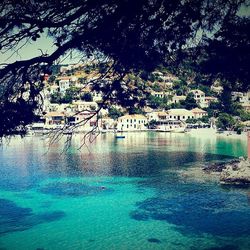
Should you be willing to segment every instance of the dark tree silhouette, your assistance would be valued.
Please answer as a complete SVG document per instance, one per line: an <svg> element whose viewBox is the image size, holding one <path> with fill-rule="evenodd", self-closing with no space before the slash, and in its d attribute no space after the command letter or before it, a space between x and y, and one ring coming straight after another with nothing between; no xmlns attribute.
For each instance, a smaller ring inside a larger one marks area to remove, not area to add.
<svg viewBox="0 0 250 250"><path fill-rule="evenodd" d="M0 124L0 137L14 133L19 126L20 131L35 118L32 115L42 101L38 93L43 87L40 73L46 73L56 60L70 51L75 50L84 57L96 55L110 65L93 84L96 90L101 91L105 94L103 105L114 102L127 106L133 106L137 103L143 105L142 95L144 90L141 85L133 84L123 78L130 72L138 74L143 70L151 71L161 63L177 74L182 75L188 74L190 70L204 75L210 79L220 79L228 84L236 83L241 87L246 87L249 81L249 74L246 66L249 61L249 18L239 17L238 12L240 7L249 4L248 0L150 0L48 0L44 1L24 0L2 0L0 6L0 48L2 53L9 51L17 52L25 43L34 42L41 36L51 36L57 49L50 54L41 53L41 55L27 60L23 60L8 64L3 63L0 72L0 111L1 115ZM112 79L107 80L107 76Z"/></svg>

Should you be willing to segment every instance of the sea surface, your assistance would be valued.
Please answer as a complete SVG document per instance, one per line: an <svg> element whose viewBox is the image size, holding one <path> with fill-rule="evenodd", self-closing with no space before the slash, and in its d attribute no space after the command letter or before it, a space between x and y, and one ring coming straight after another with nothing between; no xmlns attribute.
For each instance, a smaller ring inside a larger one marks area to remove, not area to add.
<svg viewBox="0 0 250 250"><path fill-rule="evenodd" d="M126 134L126 139L115 139L112 134L104 134L97 137L95 141L84 146L82 135L75 136L69 148L65 151L66 136L56 143L48 147L48 140L42 137L15 138L5 143L0 149L0 249L35 250L114 249L183 249L226 250L250 249L250 188L223 187L211 177L203 181L192 178L186 178L179 174L180 171L204 166L213 162L228 160L241 156L246 156L246 140L240 139L221 138L213 135L202 136L196 135L143 132Z"/></svg>

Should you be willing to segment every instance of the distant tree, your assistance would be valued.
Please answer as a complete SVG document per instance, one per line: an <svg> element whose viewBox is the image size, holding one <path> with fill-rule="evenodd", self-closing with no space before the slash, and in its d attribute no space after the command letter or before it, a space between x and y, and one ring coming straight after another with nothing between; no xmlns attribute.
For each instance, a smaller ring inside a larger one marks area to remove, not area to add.
<svg viewBox="0 0 250 250"><path fill-rule="evenodd" d="M151 87L154 91L158 92L161 92L162 91L162 87L158 84L156 83L151 86Z"/></svg>
<svg viewBox="0 0 250 250"><path fill-rule="evenodd" d="M194 124L197 123L198 120L194 118L188 118L186 121L186 123L190 124Z"/></svg>
<svg viewBox="0 0 250 250"><path fill-rule="evenodd" d="M87 78L85 77L82 77L78 78L79 83L81 84L85 84L87 80Z"/></svg>
<svg viewBox="0 0 250 250"><path fill-rule="evenodd" d="M242 110L239 112L239 114L241 121L244 121L242 122L246 121L250 121L250 112L249 112Z"/></svg>
<svg viewBox="0 0 250 250"><path fill-rule="evenodd" d="M169 106L170 109L176 109L185 108L185 101L182 102L182 101L178 103L171 103Z"/></svg>
<svg viewBox="0 0 250 250"><path fill-rule="evenodd" d="M75 100L79 99L79 92L80 92L79 88L73 87L71 87L67 89L64 95L61 99L61 102L64 103L72 103L73 100Z"/></svg>
<svg viewBox="0 0 250 250"><path fill-rule="evenodd" d="M50 98L50 102L53 103L55 103L60 104L62 101L62 94L61 96L60 92L56 92L52 94L51 94Z"/></svg>
<svg viewBox="0 0 250 250"><path fill-rule="evenodd" d="M140 108L134 107L130 107L132 108L129 108L128 112L130 113L128 114L143 114L144 116L145 112Z"/></svg>
<svg viewBox="0 0 250 250"><path fill-rule="evenodd" d="M91 93L85 93L81 96L81 100L88 102L94 101L93 100L93 98Z"/></svg>
<svg viewBox="0 0 250 250"><path fill-rule="evenodd" d="M210 116L204 116L198 120L202 121L201 122L205 123L209 123L210 118L208 117Z"/></svg>
<svg viewBox="0 0 250 250"><path fill-rule="evenodd" d="M217 120L216 124L218 128L225 130L233 130L233 129L237 123L233 116L229 114L225 113L220 113Z"/></svg>
<svg viewBox="0 0 250 250"><path fill-rule="evenodd" d="M174 81L173 87L173 91L174 89L176 93L178 95L185 95L187 93L188 89L187 85L185 81L177 80L179 81Z"/></svg>
<svg viewBox="0 0 250 250"><path fill-rule="evenodd" d="M194 100L194 96L193 93L189 93L186 98L184 102L182 103L184 104L186 109L190 110L196 107L198 107L198 106L195 99Z"/></svg>
<svg viewBox="0 0 250 250"><path fill-rule="evenodd" d="M158 108L163 104L163 100L162 98L151 95L150 95L148 99L149 106L154 109Z"/></svg>
<svg viewBox="0 0 250 250"><path fill-rule="evenodd" d="M56 78L56 76L55 75L51 75L48 80L49 83L54 83L54 82Z"/></svg>
<svg viewBox="0 0 250 250"><path fill-rule="evenodd" d="M108 113L110 118L114 119L115 120L116 120L120 117L124 115L124 113L120 110L113 107L110 107L109 109L109 113Z"/></svg>
<svg viewBox="0 0 250 250"><path fill-rule="evenodd" d="M149 73L148 78L149 81L154 82L157 80L157 76L156 78L155 74L151 73Z"/></svg>

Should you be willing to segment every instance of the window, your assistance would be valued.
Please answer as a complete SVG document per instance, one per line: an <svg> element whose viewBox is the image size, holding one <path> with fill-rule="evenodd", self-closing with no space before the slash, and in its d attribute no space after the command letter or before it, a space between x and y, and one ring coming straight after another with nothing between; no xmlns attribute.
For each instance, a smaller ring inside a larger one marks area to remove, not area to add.
<svg viewBox="0 0 250 250"><path fill-rule="evenodd" d="M132 119L130 121L132 124Z"/></svg>
<svg viewBox="0 0 250 250"><path fill-rule="evenodd" d="M136 124L134 124L134 128L136 128Z"/></svg>
<svg viewBox="0 0 250 250"><path fill-rule="evenodd" d="M127 128L129 128L129 125L127 125Z"/></svg>
<svg viewBox="0 0 250 250"><path fill-rule="evenodd" d="M183 116L183 119L185 119L185 116Z"/></svg>

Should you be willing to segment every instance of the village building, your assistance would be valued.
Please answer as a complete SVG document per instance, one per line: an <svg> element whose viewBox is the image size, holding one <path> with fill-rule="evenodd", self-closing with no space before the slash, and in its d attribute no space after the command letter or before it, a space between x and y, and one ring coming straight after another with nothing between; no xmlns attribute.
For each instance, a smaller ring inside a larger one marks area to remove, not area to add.
<svg viewBox="0 0 250 250"><path fill-rule="evenodd" d="M85 111L85 110L89 111L93 111L98 109L98 104L95 102L89 102L78 100L80 101L73 101L72 106L73 106L73 110L76 111Z"/></svg>
<svg viewBox="0 0 250 250"><path fill-rule="evenodd" d="M202 91L198 89L194 89L196 90L191 90L190 93L192 93L194 96L195 101L196 99L197 104L200 104L205 103L205 93Z"/></svg>
<svg viewBox="0 0 250 250"><path fill-rule="evenodd" d="M63 112L49 112L44 116L45 118L45 126L52 127L55 125L64 125L65 123L65 113Z"/></svg>
<svg viewBox="0 0 250 250"><path fill-rule="evenodd" d="M208 113L205 111L199 108L195 108L190 111L194 114L194 118L196 119L199 119L205 116L207 116Z"/></svg>
<svg viewBox="0 0 250 250"><path fill-rule="evenodd" d="M247 104L250 103L250 91L246 92L234 92L230 93L232 94L232 100L234 101L238 101L238 102Z"/></svg>
<svg viewBox="0 0 250 250"><path fill-rule="evenodd" d="M167 112L161 111L154 111L147 114L147 116L148 120L150 121L154 120L157 121L165 120L169 119L169 116Z"/></svg>
<svg viewBox="0 0 250 250"><path fill-rule="evenodd" d="M194 115L192 111L185 109L171 109L167 111L169 115L169 119L171 120L175 120L186 121L187 119L191 119L194 118Z"/></svg>
<svg viewBox="0 0 250 250"><path fill-rule="evenodd" d="M223 90L223 87L219 85L215 84L213 84L210 88L211 90L218 94L221 94Z"/></svg>
<svg viewBox="0 0 250 250"><path fill-rule="evenodd" d="M164 98L165 94L163 91L160 91L160 92L152 90L151 92L151 96L152 95L159 98Z"/></svg>
<svg viewBox="0 0 250 250"><path fill-rule="evenodd" d="M210 107L208 106L212 103L218 102L218 98L216 97L209 96L205 96L205 102L203 106L203 108Z"/></svg>
<svg viewBox="0 0 250 250"><path fill-rule="evenodd" d="M66 90L70 88L70 80L69 79L67 80L59 80L59 84L58 82L59 86L59 90L63 95L66 91Z"/></svg>
<svg viewBox="0 0 250 250"><path fill-rule="evenodd" d="M250 112L250 103L242 103L241 105L244 110L248 112Z"/></svg>
<svg viewBox="0 0 250 250"><path fill-rule="evenodd" d="M104 117L100 119L100 122L102 130L114 130L116 123L117 122L113 121L115 120L109 117Z"/></svg>
<svg viewBox="0 0 250 250"><path fill-rule="evenodd" d="M184 95L179 96L175 95L174 95L171 100L170 103L175 103L176 104L180 102L181 101L185 101L186 100L186 96Z"/></svg>
<svg viewBox="0 0 250 250"><path fill-rule="evenodd" d="M73 126L76 132L90 131L92 128L97 126L98 125L98 121L96 112L86 111L81 112L77 113L73 112L67 113L66 121L68 125Z"/></svg>
<svg viewBox="0 0 250 250"><path fill-rule="evenodd" d="M52 94L58 93L56 92L59 92L59 86L55 84L53 85L52 85L48 87L48 91L50 92L50 96Z"/></svg>
<svg viewBox="0 0 250 250"><path fill-rule="evenodd" d="M125 115L121 117L118 118L117 126L117 130L120 131L135 131L146 130L147 128L147 117L143 115L138 114L134 114L132 115Z"/></svg>

